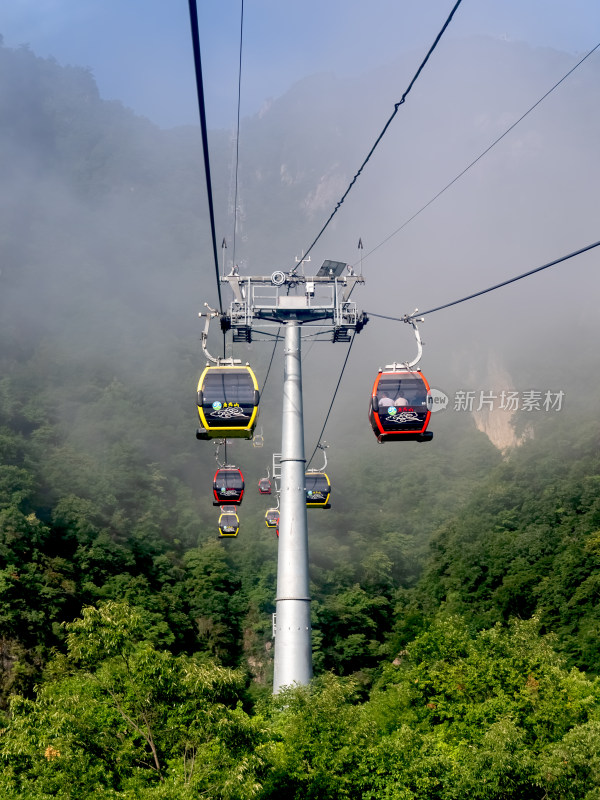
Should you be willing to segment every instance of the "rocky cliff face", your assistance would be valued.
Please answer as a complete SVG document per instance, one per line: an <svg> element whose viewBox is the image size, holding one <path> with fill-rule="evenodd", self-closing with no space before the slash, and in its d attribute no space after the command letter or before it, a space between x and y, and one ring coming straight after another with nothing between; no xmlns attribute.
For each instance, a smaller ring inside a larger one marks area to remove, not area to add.
<svg viewBox="0 0 600 800"><path fill-rule="evenodd" d="M506 453L511 449L521 444L527 439L533 437L533 431L529 426L520 436L515 432L514 418L518 411L513 400L517 393L510 375L494 356L489 356L486 373L476 381L480 385L482 394L477 397L472 414L477 428L488 436L490 440L502 453Z"/></svg>

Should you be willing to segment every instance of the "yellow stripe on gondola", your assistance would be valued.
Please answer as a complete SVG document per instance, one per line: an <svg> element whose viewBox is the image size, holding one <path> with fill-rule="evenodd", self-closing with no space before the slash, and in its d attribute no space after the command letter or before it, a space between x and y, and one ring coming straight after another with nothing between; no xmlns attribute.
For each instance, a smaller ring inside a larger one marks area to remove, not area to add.
<svg viewBox="0 0 600 800"><path fill-rule="evenodd" d="M230 512L226 514L221 514L219 518L219 533L220 537L235 537L238 535L240 526L239 519L237 515ZM223 520L224 517L230 518L235 516L235 520L226 520L231 523L231 527L235 526L234 532L224 532L223 528L225 524Z"/></svg>
<svg viewBox="0 0 600 800"><path fill-rule="evenodd" d="M238 436L238 438L252 438L253 429L254 429L258 412L258 406L255 406L251 416L250 421L247 426L235 428L224 426L217 426L208 423L202 409L198 406L199 413L199 417L203 427L209 432L218 431L229 431L227 438L236 438L236 432L239 432ZM251 435L244 437L239 435L240 434L245 434L247 433Z"/></svg>
<svg viewBox="0 0 600 800"><path fill-rule="evenodd" d="M323 489L324 498L315 501L311 501L307 494L306 501L306 506L314 508L325 507L329 505L331 492L331 483L326 473L313 473L309 472L305 474L305 480L312 476L314 478L322 478L326 486L326 491L323 486Z"/></svg>

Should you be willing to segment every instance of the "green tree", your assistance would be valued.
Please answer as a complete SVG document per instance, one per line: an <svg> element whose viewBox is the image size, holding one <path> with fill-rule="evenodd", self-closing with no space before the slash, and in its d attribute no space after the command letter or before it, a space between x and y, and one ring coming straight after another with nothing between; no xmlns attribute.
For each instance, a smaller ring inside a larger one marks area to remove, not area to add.
<svg viewBox="0 0 600 800"><path fill-rule="evenodd" d="M362 724L361 708L356 704L358 685L351 679L340 679L328 673L316 679L309 687L294 688L281 693L272 702L270 717L273 733L279 742L272 756L272 767L262 796L267 800L340 800L344 798L358 798L356 776L363 753L368 744L370 731Z"/></svg>
<svg viewBox="0 0 600 800"><path fill-rule="evenodd" d="M245 607L245 599L241 593L241 582L229 564L223 548L219 542L209 541L203 545L187 552L184 558L187 574L185 588L190 614L196 625L197 640L201 647L212 656L227 664L235 663L240 653L242 620Z"/></svg>
<svg viewBox="0 0 600 800"><path fill-rule="evenodd" d="M591 723L600 709L600 685L576 670L568 671L548 640L540 636L538 620L514 623L507 629L498 625L473 636L462 619L442 613L393 663L387 666L366 708L381 732L365 756L361 781L374 792L373 797L423 798L444 800L470 796L493 799L530 800L553 796L555 781L545 764L550 759L556 766L556 753L577 737L576 730Z"/></svg>
<svg viewBox="0 0 600 800"><path fill-rule="evenodd" d="M122 797L191 798L203 793L225 800L257 796L269 746L265 730L259 718L251 719L240 706L244 690L243 676L230 670L157 649L152 640L152 625L139 610L109 601L98 608L85 608L83 617L68 625L68 655L57 659L48 667L47 678L33 699L14 697L0 745L4 766L0 783L4 797L24 796L37 800L51 796L79 800L99 796Z"/></svg>

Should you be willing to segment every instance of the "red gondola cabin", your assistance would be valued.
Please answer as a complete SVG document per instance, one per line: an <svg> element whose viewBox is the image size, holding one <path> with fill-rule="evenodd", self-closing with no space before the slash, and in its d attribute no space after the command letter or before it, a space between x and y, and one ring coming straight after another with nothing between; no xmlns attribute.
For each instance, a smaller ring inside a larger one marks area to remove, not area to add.
<svg viewBox="0 0 600 800"><path fill-rule="evenodd" d="M213 484L213 494L214 496L213 505L218 506L218 505L231 504L237 505L241 504L243 497L245 485L243 475L239 468L226 466L217 470L214 477Z"/></svg>
<svg viewBox="0 0 600 800"><path fill-rule="evenodd" d="M425 442L433 439L433 433L426 430L432 413L427 405L430 388L425 376L419 371L405 370L395 370L393 371L380 371L374 383L369 406L369 420L378 442L395 441L412 441Z"/></svg>
<svg viewBox="0 0 600 800"><path fill-rule="evenodd" d="M272 491L272 485L270 479L267 477L259 479L258 484L259 493L262 494L270 495Z"/></svg>

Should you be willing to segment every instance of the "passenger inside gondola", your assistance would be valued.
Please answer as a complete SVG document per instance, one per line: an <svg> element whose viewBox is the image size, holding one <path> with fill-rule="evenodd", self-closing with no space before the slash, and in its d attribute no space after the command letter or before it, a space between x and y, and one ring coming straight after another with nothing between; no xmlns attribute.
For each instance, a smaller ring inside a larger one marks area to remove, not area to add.
<svg viewBox="0 0 600 800"><path fill-rule="evenodd" d="M380 399L380 406L384 408L393 406L398 407L408 406L409 404L408 400L404 397L399 396L394 399L388 397L384 397Z"/></svg>
<svg viewBox="0 0 600 800"><path fill-rule="evenodd" d="M399 378L395 377L386 378L382 376L377 388L377 395L380 408L384 409L390 407L422 406L426 406L427 392L422 380L420 378L406 377Z"/></svg>
<svg viewBox="0 0 600 800"><path fill-rule="evenodd" d="M379 442L395 440L431 441L432 434L426 431L431 413L427 405L429 387L423 375L417 371L404 370L391 372L380 372L376 379L369 408L369 419L372 428Z"/></svg>

